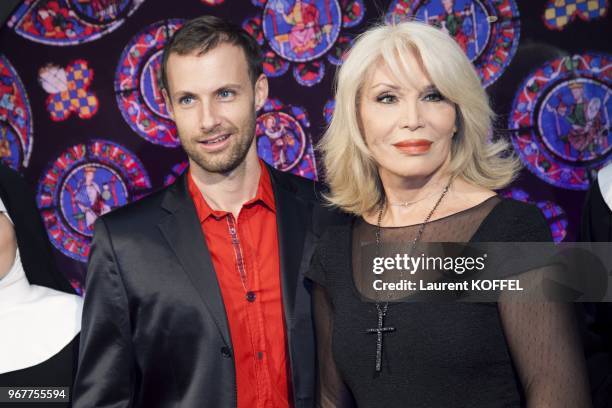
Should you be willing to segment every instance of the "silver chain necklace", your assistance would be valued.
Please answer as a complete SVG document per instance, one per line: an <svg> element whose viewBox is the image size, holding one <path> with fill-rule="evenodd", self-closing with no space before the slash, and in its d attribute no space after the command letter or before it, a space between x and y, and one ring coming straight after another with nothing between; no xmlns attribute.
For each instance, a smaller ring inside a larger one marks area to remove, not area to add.
<svg viewBox="0 0 612 408"><path fill-rule="evenodd" d="M395 327L385 327L384 322L388 309L388 300L382 304L377 301L376 303L377 315L377 328L367 329L365 333L377 335L376 348L376 363L375 368L376 372L380 372L382 367L383 334L395 331ZM422 235L427 224L430 220L436 210L447 193L453 180L452 177L443 190L440 196L434 206L420 226L417 234L411 244L410 253L411 254ZM380 206L377 219L376 240L377 250L380 255L381 243L381 222L385 203L383 202Z"/></svg>
<svg viewBox="0 0 612 408"><path fill-rule="evenodd" d="M436 191L435 191L417 200L410 201L390 202L392 201L387 202L387 205L392 206L407 207L425 200L433 196L438 192Z"/></svg>

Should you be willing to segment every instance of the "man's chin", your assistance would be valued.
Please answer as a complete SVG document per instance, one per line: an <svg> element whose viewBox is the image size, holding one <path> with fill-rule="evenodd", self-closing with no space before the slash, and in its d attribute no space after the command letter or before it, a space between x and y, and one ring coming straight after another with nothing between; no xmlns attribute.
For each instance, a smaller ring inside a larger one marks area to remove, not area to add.
<svg viewBox="0 0 612 408"><path fill-rule="evenodd" d="M239 167L244 163L251 148L254 148L254 136L247 145L241 144L237 144L238 140L234 140L233 143L221 150L213 152L206 152L199 148L199 144L191 145L189 149L185 149L191 163L197 166L204 171L209 173L224 174L230 173Z"/></svg>
<svg viewBox="0 0 612 408"><path fill-rule="evenodd" d="M217 155L220 156L226 156L224 157L212 157L208 158L200 157L190 157L192 164L196 165L203 170L209 173L226 174L231 172L240 166L245 160L245 156L241 157L235 157L237 156L229 157L226 155Z"/></svg>

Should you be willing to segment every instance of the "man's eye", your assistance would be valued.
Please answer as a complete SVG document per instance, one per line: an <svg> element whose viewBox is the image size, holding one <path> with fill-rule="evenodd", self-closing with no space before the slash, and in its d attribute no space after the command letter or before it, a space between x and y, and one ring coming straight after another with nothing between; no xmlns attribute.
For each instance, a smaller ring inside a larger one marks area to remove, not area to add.
<svg viewBox="0 0 612 408"><path fill-rule="evenodd" d="M431 92L425 95L423 98L424 101L433 102L437 102L442 101L445 99L443 95L439 92L435 91L436 92Z"/></svg>
<svg viewBox="0 0 612 408"><path fill-rule="evenodd" d="M376 98L377 102L388 104L393 103L397 101L397 97L395 95L386 93L388 94L384 94L380 95Z"/></svg>
<svg viewBox="0 0 612 408"><path fill-rule="evenodd" d="M235 95L235 92L231 90L222 90L218 92L219 97L226 99L224 98L229 98Z"/></svg>
<svg viewBox="0 0 612 408"><path fill-rule="evenodd" d="M180 98L179 99L179 104L184 105L188 105L194 102L194 98L190 96L184 96Z"/></svg>

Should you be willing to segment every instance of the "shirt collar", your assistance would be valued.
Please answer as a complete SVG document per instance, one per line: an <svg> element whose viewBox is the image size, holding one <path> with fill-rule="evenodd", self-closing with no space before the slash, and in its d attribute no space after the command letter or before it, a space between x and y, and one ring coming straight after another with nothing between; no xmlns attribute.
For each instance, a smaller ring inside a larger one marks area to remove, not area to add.
<svg viewBox="0 0 612 408"><path fill-rule="evenodd" d="M243 207L250 207L257 204L262 204L274 213L276 212L274 196L271 180L268 170L262 160L258 160L261 168L260 177L256 194L253 198L245 203ZM194 202L200 223L204 222L211 215L218 219L226 216L228 213L227 211L213 210L207 203L194 181L190 169L187 176L188 191L191 197Z"/></svg>

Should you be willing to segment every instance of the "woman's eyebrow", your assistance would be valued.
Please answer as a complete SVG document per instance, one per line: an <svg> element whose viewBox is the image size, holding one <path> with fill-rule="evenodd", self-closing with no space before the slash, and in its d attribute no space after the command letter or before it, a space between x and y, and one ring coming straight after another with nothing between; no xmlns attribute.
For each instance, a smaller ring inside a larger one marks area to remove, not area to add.
<svg viewBox="0 0 612 408"><path fill-rule="evenodd" d="M380 83L375 84L369 88L373 89L379 87L386 87L390 88L394 90L399 90L400 88L399 86L392 84L384 82L380 82Z"/></svg>

